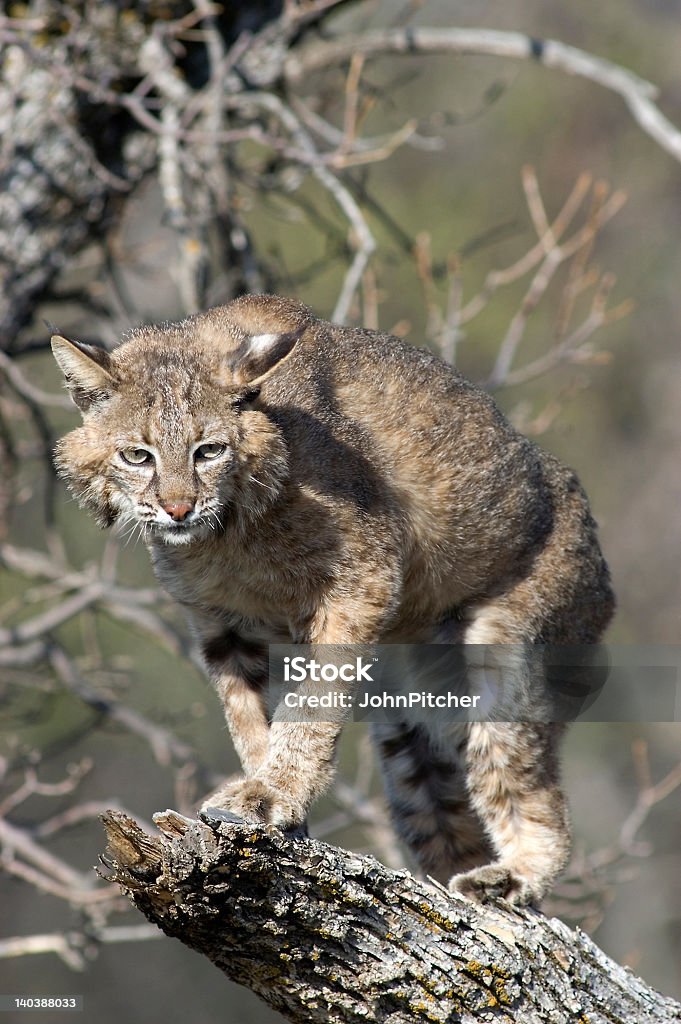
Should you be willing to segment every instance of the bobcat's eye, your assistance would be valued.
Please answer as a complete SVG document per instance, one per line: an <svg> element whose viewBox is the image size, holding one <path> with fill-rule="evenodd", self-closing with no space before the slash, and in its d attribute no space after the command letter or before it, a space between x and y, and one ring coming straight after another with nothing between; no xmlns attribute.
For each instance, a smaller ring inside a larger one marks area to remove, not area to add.
<svg viewBox="0 0 681 1024"><path fill-rule="evenodd" d="M195 459L200 460L214 460L221 456L226 450L226 445L219 443L205 443L196 448L194 455Z"/></svg>
<svg viewBox="0 0 681 1024"><path fill-rule="evenodd" d="M151 452L143 448L127 448L119 453L123 461L131 465L139 466L153 462L153 456Z"/></svg>

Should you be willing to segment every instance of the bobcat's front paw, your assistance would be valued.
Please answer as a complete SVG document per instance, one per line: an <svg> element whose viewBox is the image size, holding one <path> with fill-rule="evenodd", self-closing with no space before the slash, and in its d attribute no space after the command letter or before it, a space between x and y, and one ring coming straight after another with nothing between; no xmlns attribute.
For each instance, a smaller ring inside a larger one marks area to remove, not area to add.
<svg viewBox="0 0 681 1024"><path fill-rule="evenodd" d="M502 864L489 864L455 875L450 879L449 886L450 891L456 891L482 902L493 899L502 898L517 906L538 905L544 892L536 890L529 881Z"/></svg>
<svg viewBox="0 0 681 1024"><path fill-rule="evenodd" d="M289 830L294 829L304 824L305 810L297 806L294 801L269 785L265 780L250 778L228 783L212 794L201 810L210 815L212 809L224 808L240 818L247 820L272 823L282 829Z"/></svg>

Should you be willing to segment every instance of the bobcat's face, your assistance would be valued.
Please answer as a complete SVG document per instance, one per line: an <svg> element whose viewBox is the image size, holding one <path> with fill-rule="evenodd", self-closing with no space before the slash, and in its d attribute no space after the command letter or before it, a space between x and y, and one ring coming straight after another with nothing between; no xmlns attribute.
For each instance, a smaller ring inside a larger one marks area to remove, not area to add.
<svg viewBox="0 0 681 1024"><path fill-rule="evenodd" d="M224 441L190 442L176 460L172 453L131 438L132 444L116 452L110 467L113 488L110 494L111 503L120 509L119 518L121 524L141 525L145 535L152 534L167 543L186 543L222 526L224 512L229 503L229 480L234 472L234 450Z"/></svg>
<svg viewBox="0 0 681 1024"><path fill-rule="evenodd" d="M132 443L116 452L111 465L111 477L116 489L110 494L113 501L120 509L120 523L141 524L145 534L150 533L168 543L185 543L222 526L224 511L229 501L229 480L235 469L234 449L224 440L201 440L191 443L187 437L184 451L176 453L151 445L144 435L142 440L128 438ZM225 437L226 431L215 431L216 436Z"/></svg>
<svg viewBox="0 0 681 1024"><path fill-rule="evenodd" d="M138 527L145 541L156 540L171 544L187 544L222 529L230 516L257 513L278 491L286 464L276 430L265 415L252 408L257 391L239 392L219 389L189 378L178 380L178 374L156 369L153 396L132 387L90 408L81 427L65 437L57 446L57 468L81 501L93 511L102 525L117 523L133 535Z"/></svg>
<svg viewBox="0 0 681 1024"><path fill-rule="evenodd" d="M220 309L172 329L135 331L128 342L110 354L100 349L55 338L52 345L72 395L83 415L83 425L63 438L56 447L56 467L80 501L106 526L116 523L134 533L138 527L145 540L184 545L223 529L229 520L254 519L277 497L287 472L286 449L278 427L256 406L260 379L291 351L307 323L287 331L286 308L279 329L253 334L245 323L222 321Z"/></svg>
<svg viewBox="0 0 681 1024"><path fill-rule="evenodd" d="M254 425L248 421L264 418L247 410L244 396L220 392L195 381L177 379L177 374L159 374L157 370L157 395L152 405L134 408L128 395L93 417L91 430L108 439L105 458L99 466L108 506L121 526L140 527L146 541L155 538L167 543L185 544L222 528L233 502L244 497L244 488L257 479L248 457L248 437Z"/></svg>

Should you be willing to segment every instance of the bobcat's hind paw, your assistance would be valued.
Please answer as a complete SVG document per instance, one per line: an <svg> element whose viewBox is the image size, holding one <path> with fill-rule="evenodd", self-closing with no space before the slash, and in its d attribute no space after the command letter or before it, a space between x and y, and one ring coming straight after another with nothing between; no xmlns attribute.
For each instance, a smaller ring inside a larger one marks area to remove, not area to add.
<svg viewBox="0 0 681 1024"><path fill-rule="evenodd" d="M306 834L304 809L298 808L293 801L269 785L265 780L250 778L228 783L212 794L200 811L204 814L220 818L225 811L229 812L231 817L249 821L267 822L275 825L284 830L300 834Z"/></svg>
<svg viewBox="0 0 681 1024"><path fill-rule="evenodd" d="M457 891L480 902L501 898L517 906L538 905L543 895L543 891L537 891L528 880L517 874L505 865L495 863L479 867L463 873L455 875L450 879L448 887L451 891Z"/></svg>

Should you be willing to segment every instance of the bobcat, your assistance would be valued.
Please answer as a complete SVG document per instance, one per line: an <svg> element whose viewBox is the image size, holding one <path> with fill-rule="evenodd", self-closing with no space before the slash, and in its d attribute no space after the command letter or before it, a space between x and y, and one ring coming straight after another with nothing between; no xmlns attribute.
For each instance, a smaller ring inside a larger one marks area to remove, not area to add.
<svg viewBox="0 0 681 1024"><path fill-rule="evenodd" d="M312 801L328 786L342 721L294 721L281 705L268 717L264 696L270 643L343 644L462 642L472 671L511 673L521 689L537 644L593 644L613 613L614 599L586 499L574 474L511 427L489 396L436 356L387 334L327 324L294 300L260 295L243 297L180 322L133 329L113 352L55 336L53 350L84 423L60 441L55 456L59 472L101 525L140 523L156 575L185 610L222 703L246 777L221 787L208 803L245 818L265 820L287 829L301 826ZM375 735L395 825L425 872L476 898L504 897L517 904L538 903L566 862L570 833L558 766L559 724L523 722L448 722L377 725ZM508 645L509 656L490 665L487 645Z"/></svg>

